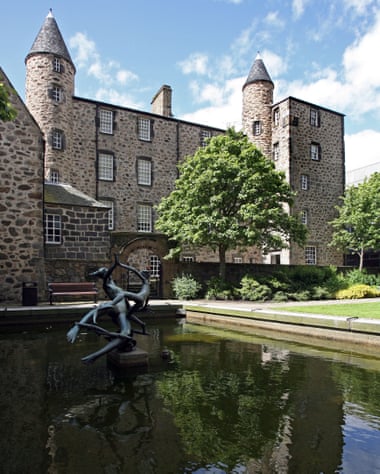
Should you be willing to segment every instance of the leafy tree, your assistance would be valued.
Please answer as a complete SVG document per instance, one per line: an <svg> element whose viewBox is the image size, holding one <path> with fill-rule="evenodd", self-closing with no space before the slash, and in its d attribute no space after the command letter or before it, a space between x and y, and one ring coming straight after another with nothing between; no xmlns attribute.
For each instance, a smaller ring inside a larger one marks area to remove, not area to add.
<svg viewBox="0 0 380 474"><path fill-rule="evenodd" d="M200 247L208 246L219 253L220 269L220 277L225 278L225 260L227 251L238 247L259 246L263 251L287 247L290 240L302 245L306 237L306 229L297 217L289 215L286 208L292 205L294 195L285 179L284 174L275 170L273 162L267 159L248 139L242 132L238 132L231 128L226 133L212 138L205 147L199 148L195 154L187 158L179 167L180 175L171 194L162 199L158 207L159 217L155 227L166 234L176 244L169 255L173 256L188 246Z"/></svg>
<svg viewBox="0 0 380 474"><path fill-rule="evenodd" d="M340 250L345 252L349 251L359 256L359 270L363 269L364 252L369 250L380 248L380 173L376 172L363 182L356 186L352 186L347 189L341 206L335 206L339 214L331 223L334 229L333 237L330 245L335 247Z"/></svg>
<svg viewBox="0 0 380 474"><path fill-rule="evenodd" d="M17 114L16 110L15 110L10 102L9 98L10 92L3 82L0 82L0 120L5 121L10 121L14 120Z"/></svg>

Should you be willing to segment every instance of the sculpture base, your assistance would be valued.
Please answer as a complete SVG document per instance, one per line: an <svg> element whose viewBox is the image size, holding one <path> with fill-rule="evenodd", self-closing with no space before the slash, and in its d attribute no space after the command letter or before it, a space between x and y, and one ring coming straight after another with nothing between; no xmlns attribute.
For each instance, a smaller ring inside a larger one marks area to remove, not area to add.
<svg viewBox="0 0 380 474"><path fill-rule="evenodd" d="M113 351L107 354L107 358L109 362L120 368L138 367L148 366L148 353L142 349L136 348L133 351L125 352Z"/></svg>

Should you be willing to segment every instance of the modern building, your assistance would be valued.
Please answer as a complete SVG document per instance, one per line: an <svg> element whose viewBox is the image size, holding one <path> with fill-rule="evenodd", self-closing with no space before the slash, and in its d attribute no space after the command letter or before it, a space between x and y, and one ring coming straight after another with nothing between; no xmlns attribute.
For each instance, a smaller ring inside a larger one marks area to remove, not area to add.
<svg viewBox="0 0 380 474"><path fill-rule="evenodd" d="M170 275L165 273L163 258L168 252L166 236L155 232L155 207L174 187L178 163L204 145L207 138L224 133L224 130L177 119L172 115L172 91L169 85L163 85L152 100L150 112L137 110L75 96L75 66L53 15L50 10L26 58L26 104L17 96L13 99L19 114L15 122L0 123L0 143L3 147L0 172L12 186L1 189L5 197L1 199L3 242L0 257L0 269L16 271L10 263L13 245L22 247L22 235L32 235L40 274L36 275L33 258L27 258L29 271L20 271L1 288L3 299L14 298L24 281L35 280L44 289L47 281L83 280L90 269L109 263L113 253L118 252L123 260L138 268L150 268L158 295L165 295ZM290 97L273 104L273 83L262 60L257 57L243 87L243 129L248 136L284 173L297 194L295 205L288 211L300 216L309 229L309 238L305 249L292 246L288 251L279 250L263 257L257 249L237 249L227 254L227 262L246 263L317 264L342 264L342 257L327 246L332 233L328 223L335 216L334 208L344 189L344 118L342 114ZM34 207L35 216L32 227L22 219L17 226L3 224L17 222L17 212L11 213L9 205L22 214L24 202ZM184 261L217 261L217 255L207 248L181 256ZM24 189L25 173L36 188L30 201L27 190L17 195L16 189ZM22 233L17 243L12 242L12 232ZM4 82L9 81L1 70Z"/></svg>

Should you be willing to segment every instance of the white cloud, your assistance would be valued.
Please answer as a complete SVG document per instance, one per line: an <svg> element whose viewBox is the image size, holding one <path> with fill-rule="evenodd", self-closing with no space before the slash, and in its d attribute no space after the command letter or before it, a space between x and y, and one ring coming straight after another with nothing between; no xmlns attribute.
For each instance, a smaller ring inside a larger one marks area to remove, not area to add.
<svg viewBox="0 0 380 474"><path fill-rule="evenodd" d="M364 167L374 163L380 163L380 132L375 130L367 129L351 135L346 135L345 139L346 157L346 170L352 170Z"/></svg>
<svg viewBox="0 0 380 474"><path fill-rule="evenodd" d="M309 0L293 0L292 3L292 9L293 15L295 19L299 19L303 14L307 4Z"/></svg>
<svg viewBox="0 0 380 474"><path fill-rule="evenodd" d="M285 22L281 19L279 17L279 12L277 11L272 11L274 12L269 12L266 16L264 20L265 23L271 26L273 26L277 28L283 28L285 24Z"/></svg>
<svg viewBox="0 0 380 474"><path fill-rule="evenodd" d="M195 73L199 75L203 75L207 74L208 58L206 54L200 53L193 53L186 59L178 63L183 73L186 74Z"/></svg>
<svg viewBox="0 0 380 474"><path fill-rule="evenodd" d="M69 39L69 45L75 52L74 62L77 64L78 69L86 69L87 74L93 77L101 83L110 85L118 83L124 85L131 81L137 80L138 76L132 72L121 68L120 64L117 61L111 60L105 62L101 58L97 50L95 42L87 38L85 34L79 32Z"/></svg>
<svg viewBox="0 0 380 474"><path fill-rule="evenodd" d="M95 99L99 101L108 103L117 104L121 106L137 109L142 109L143 104L135 100L135 99L132 95L125 93L121 93L117 90L112 88L99 88L95 94Z"/></svg>
<svg viewBox="0 0 380 474"><path fill-rule="evenodd" d="M373 1L374 0L345 0L344 5L347 8L351 8L355 10L359 15L366 13L366 12L371 5Z"/></svg>

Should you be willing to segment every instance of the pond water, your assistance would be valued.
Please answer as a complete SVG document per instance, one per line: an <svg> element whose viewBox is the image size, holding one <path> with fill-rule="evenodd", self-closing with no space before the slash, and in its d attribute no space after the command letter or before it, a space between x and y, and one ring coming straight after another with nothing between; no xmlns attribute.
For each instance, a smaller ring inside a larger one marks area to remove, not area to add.
<svg viewBox="0 0 380 474"><path fill-rule="evenodd" d="M92 334L82 334L74 346L66 342L64 329L29 330L19 334L1 334L0 355L1 408L0 471L4 474L37 473L62 474L132 473L136 474L221 473L380 473L380 359L255 337L251 335L220 331L186 324L183 320L172 320L161 323L148 323L150 337L138 336L138 346L149 352L149 366L146 370L121 371L107 365L106 357L89 366L82 365L80 358L104 345L104 340ZM171 359L162 358L163 349L170 350Z"/></svg>

